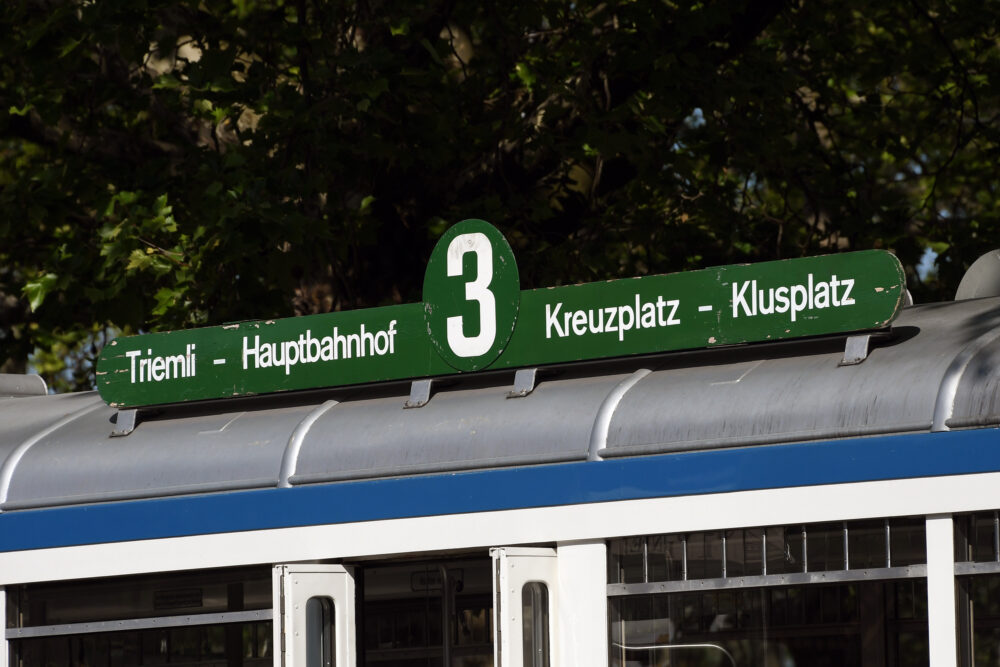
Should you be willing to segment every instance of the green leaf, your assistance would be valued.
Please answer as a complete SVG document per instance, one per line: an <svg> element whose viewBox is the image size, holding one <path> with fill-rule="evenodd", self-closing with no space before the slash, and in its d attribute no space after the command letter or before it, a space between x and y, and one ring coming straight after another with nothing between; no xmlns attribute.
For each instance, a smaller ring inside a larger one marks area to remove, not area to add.
<svg viewBox="0 0 1000 667"><path fill-rule="evenodd" d="M529 89L532 88L536 81L536 77L526 63L520 62L515 65L515 73L516 77L523 85Z"/></svg>
<svg viewBox="0 0 1000 667"><path fill-rule="evenodd" d="M65 44L62 48L59 53L59 58L64 58L75 50L84 40L84 37L83 38L71 40Z"/></svg>
<svg viewBox="0 0 1000 667"><path fill-rule="evenodd" d="M137 271L142 271L151 268L153 264L152 256L139 249L135 249L130 253L128 262L126 266L126 272Z"/></svg>
<svg viewBox="0 0 1000 667"><path fill-rule="evenodd" d="M23 289L23 293L29 300L29 304L32 311L37 311L40 307L49 293L54 289L58 281L58 276L53 273L47 273L36 280L26 283Z"/></svg>
<svg viewBox="0 0 1000 667"><path fill-rule="evenodd" d="M153 315L163 316L180 301L183 293L181 289L169 288L164 287L158 290L155 295L156 304L152 310Z"/></svg>

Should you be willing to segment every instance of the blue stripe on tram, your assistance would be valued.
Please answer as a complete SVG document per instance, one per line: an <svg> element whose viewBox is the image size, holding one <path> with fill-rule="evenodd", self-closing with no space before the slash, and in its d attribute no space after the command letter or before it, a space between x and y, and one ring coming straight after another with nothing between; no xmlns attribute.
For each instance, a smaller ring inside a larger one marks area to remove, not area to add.
<svg viewBox="0 0 1000 667"><path fill-rule="evenodd" d="M0 551L8 551L231 532L527 508L790 487L978 473L1000 471L1000 449L995 428L724 449L629 458L356 481L139 500L0 513Z"/></svg>

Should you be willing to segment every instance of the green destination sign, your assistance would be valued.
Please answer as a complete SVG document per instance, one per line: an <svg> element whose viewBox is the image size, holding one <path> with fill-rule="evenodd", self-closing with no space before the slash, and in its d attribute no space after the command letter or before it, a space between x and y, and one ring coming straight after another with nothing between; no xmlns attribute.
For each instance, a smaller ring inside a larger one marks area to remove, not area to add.
<svg viewBox="0 0 1000 667"><path fill-rule="evenodd" d="M888 326L902 307L905 285L901 264L890 252L874 250L559 287L521 291L514 254L501 233L483 220L467 220L452 227L440 240L427 264L422 303L117 338L104 348L97 367L97 385L102 398L113 407L133 407L454 374L479 370L510 368L865 330Z"/></svg>

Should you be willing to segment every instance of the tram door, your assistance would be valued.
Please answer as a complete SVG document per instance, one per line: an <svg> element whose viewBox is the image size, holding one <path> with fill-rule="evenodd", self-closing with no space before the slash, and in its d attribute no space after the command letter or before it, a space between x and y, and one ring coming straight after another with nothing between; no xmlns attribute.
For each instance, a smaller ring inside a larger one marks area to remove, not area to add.
<svg viewBox="0 0 1000 667"><path fill-rule="evenodd" d="M280 618L274 618L275 667L355 667L355 589L352 570L339 565L295 564L274 566L272 580L274 600L279 601Z"/></svg>
<svg viewBox="0 0 1000 667"><path fill-rule="evenodd" d="M491 549L494 572L494 626L497 632L494 647L494 667L549 667L559 664L556 654L557 637L555 624L558 598L557 582L558 573L555 549L537 548L500 547Z"/></svg>
<svg viewBox="0 0 1000 667"><path fill-rule="evenodd" d="M416 561L376 561L357 566L355 572L360 601L357 622L359 629L359 665L365 667L491 667L493 659L491 560L485 554Z"/></svg>

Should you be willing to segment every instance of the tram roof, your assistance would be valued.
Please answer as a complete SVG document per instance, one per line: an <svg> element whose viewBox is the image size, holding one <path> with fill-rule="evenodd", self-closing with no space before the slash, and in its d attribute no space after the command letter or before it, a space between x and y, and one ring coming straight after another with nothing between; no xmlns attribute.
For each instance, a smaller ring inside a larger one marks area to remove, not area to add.
<svg viewBox="0 0 1000 667"><path fill-rule="evenodd" d="M868 358L855 365L842 365L846 336L741 346L542 369L534 390L524 397L508 398L514 372L502 372L436 381L434 395L422 408L404 409L411 385L404 383L177 406L142 413L138 426L127 437L109 437L118 411L105 405L95 392L0 399L0 507L1 511L145 498L631 456L1000 424L1000 297L906 307L894 324L891 337L873 342Z"/></svg>

